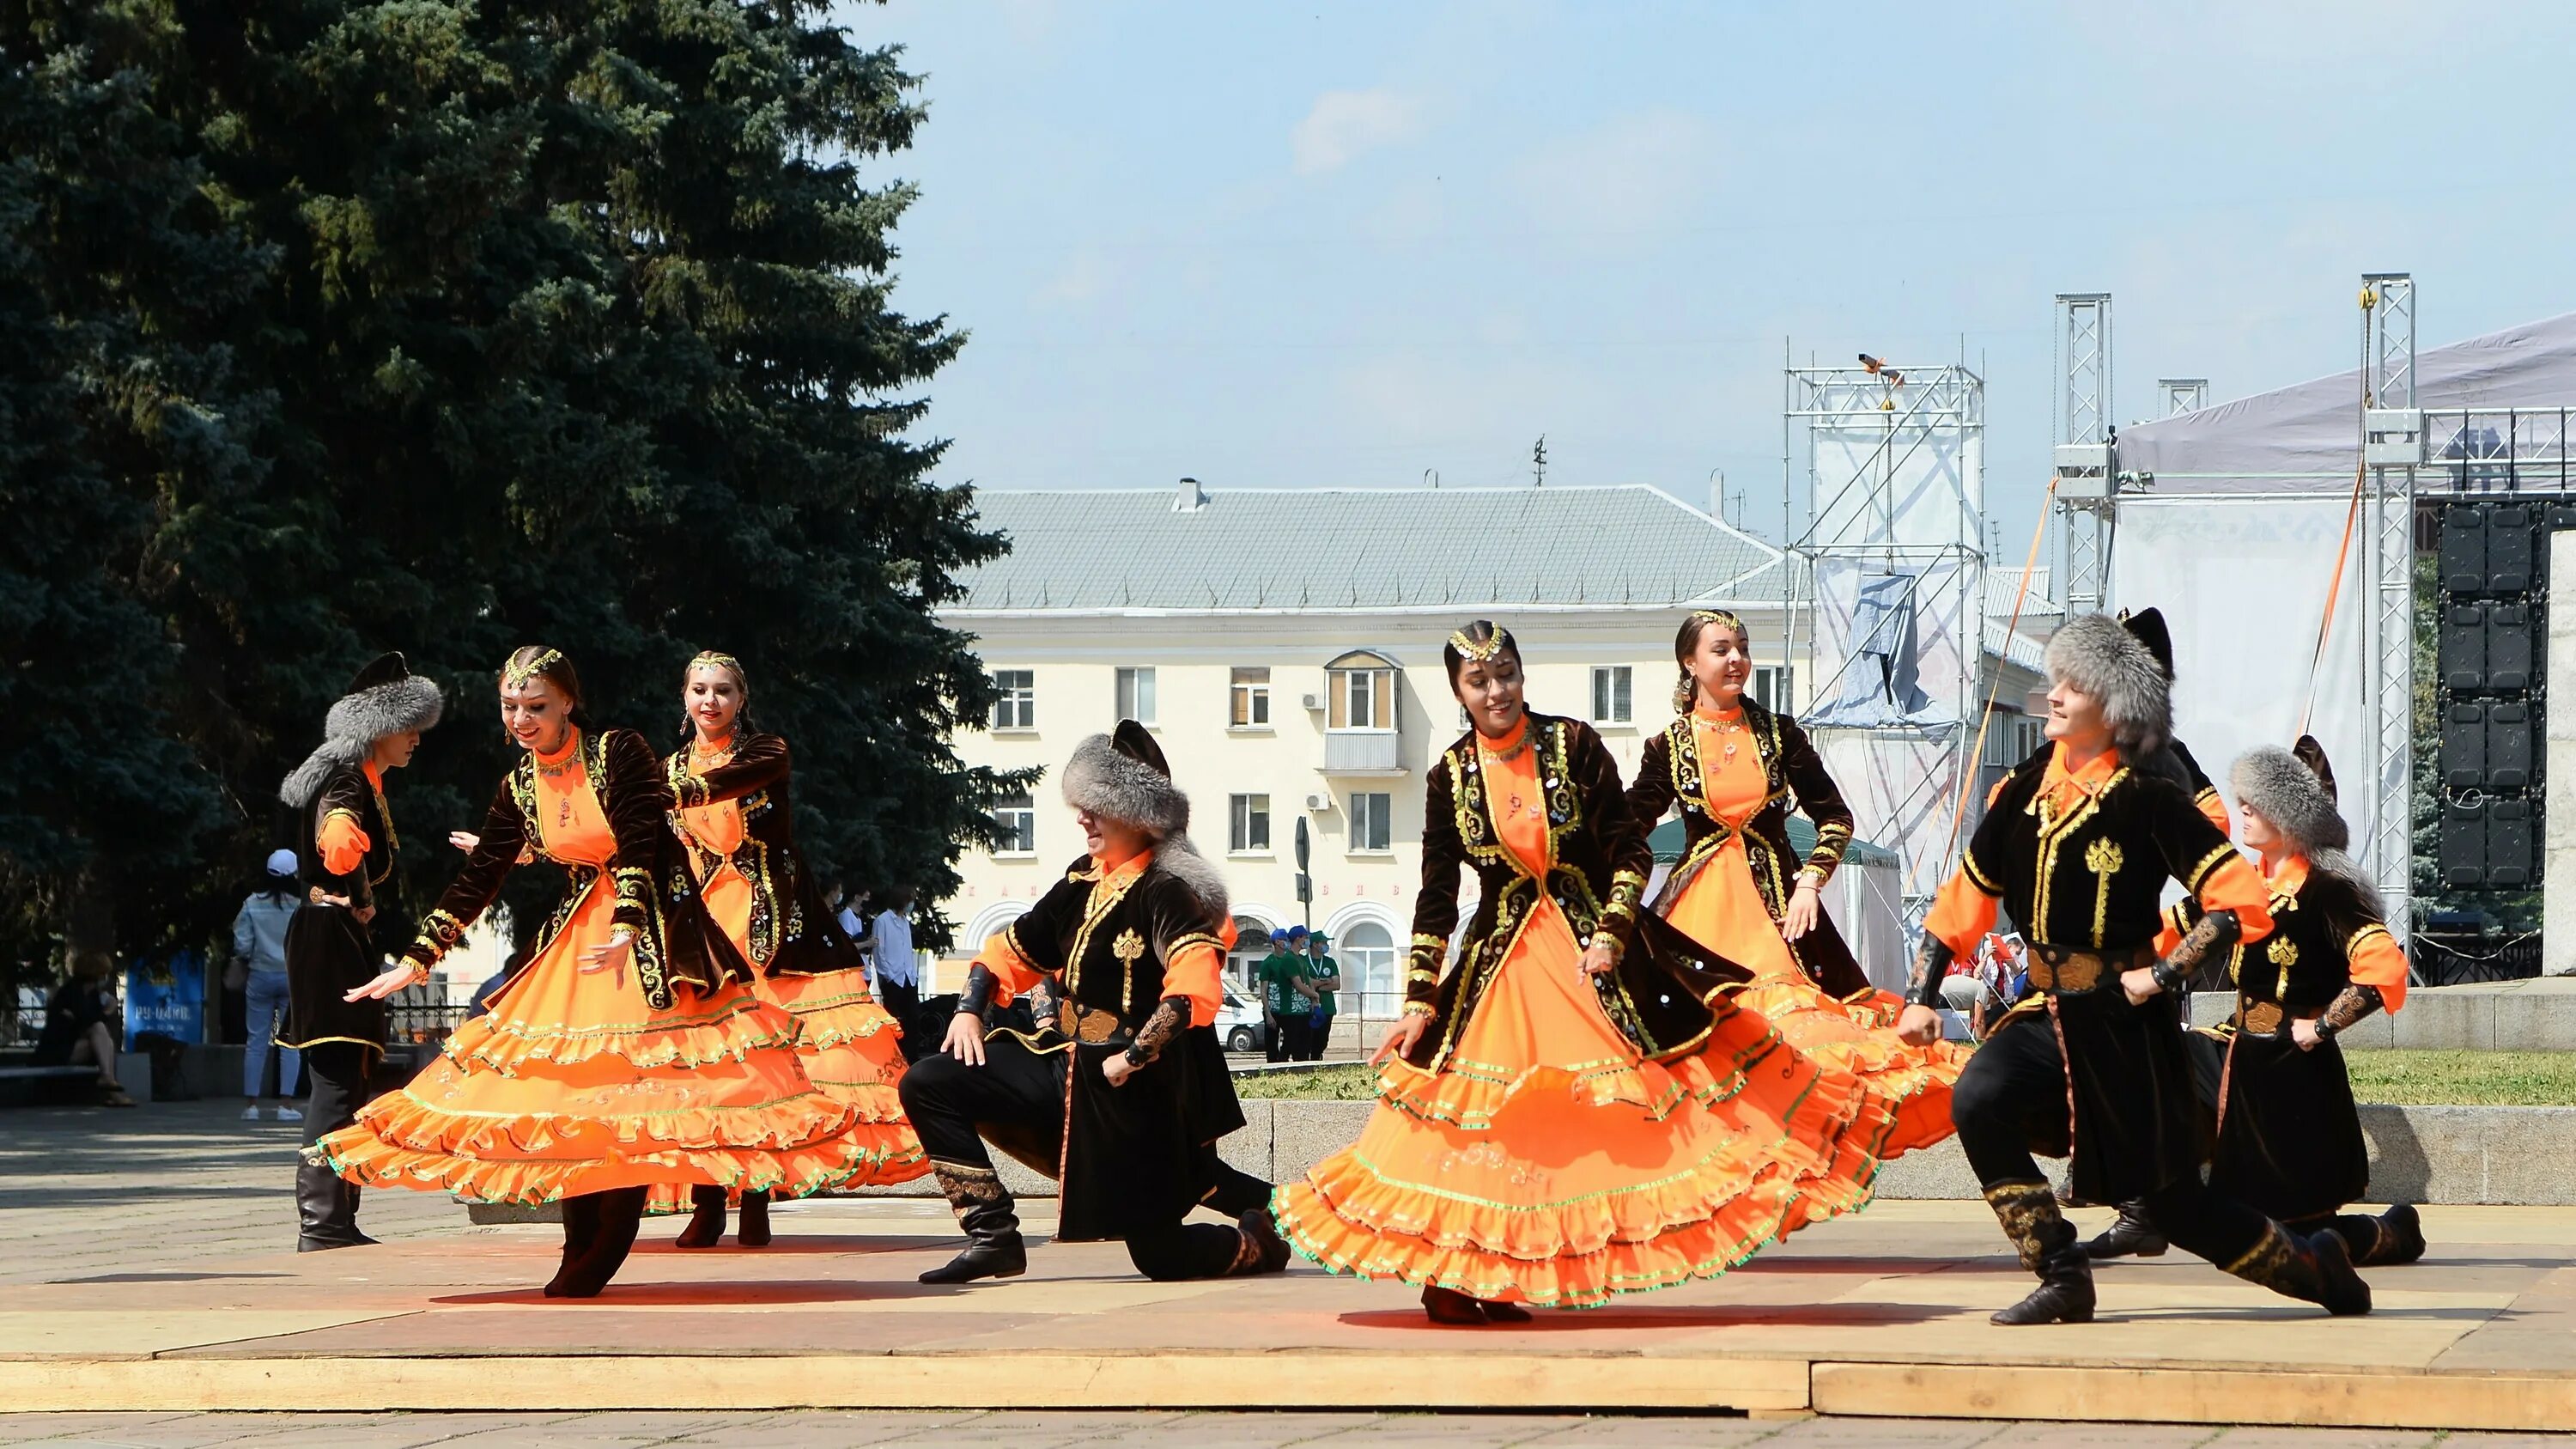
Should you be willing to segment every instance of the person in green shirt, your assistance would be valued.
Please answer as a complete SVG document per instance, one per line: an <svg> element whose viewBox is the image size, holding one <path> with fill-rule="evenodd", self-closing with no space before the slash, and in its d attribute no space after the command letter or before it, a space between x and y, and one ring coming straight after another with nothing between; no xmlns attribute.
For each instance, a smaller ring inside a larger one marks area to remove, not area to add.
<svg viewBox="0 0 2576 1449"><path fill-rule="evenodd" d="M1320 1060L1329 1044L1340 982L1337 963L1327 952L1329 941L1324 932L1316 931L1309 936L1304 967L1306 984L1314 995L1310 1017L1311 1025L1304 1060Z"/></svg>
<svg viewBox="0 0 2576 1449"><path fill-rule="evenodd" d="M1266 1028L1266 1056L1273 1064L1289 1060L1291 1022L1302 1020L1310 1005L1298 984L1305 968L1297 955L1290 950L1287 931L1273 931L1273 950L1255 969L1263 1004Z"/></svg>

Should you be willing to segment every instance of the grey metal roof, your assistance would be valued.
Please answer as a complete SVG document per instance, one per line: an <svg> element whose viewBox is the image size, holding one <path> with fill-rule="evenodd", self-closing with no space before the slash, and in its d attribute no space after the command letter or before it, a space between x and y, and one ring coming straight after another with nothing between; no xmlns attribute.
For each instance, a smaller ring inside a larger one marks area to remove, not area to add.
<svg viewBox="0 0 2576 1449"><path fill-rule="evenodd" d="M1207 490L1201 507L1180 509L1178 490L982 491L976 501L984 522L1010 535L1011 552L962 575L965 594L946 612L1454 608L1494 606L1673 605L1773 597L1778 593L1777 551L1654 488L1627 486L1516 489Z"/></svg>

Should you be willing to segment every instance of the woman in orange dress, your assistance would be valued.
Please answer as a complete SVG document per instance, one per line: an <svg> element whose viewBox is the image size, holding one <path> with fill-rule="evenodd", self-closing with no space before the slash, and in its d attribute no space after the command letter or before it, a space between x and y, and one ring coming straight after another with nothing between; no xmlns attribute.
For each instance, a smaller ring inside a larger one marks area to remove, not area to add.
<svg viewBox="0 0 2576 1449"><path fill-rule="evenodd" d="M716 926L756 974L752 991L796 1019L796 1052L813 1086L858 1113L849 1138L857 1168L839 1186L907 1181L926 1174L929 1165L900 1105L900 1029L868 992L864 959L828 911L795 846L788 746L781 736L754 730L747 716L748 680L735 657L710 650L692 660L684 675L684 705L692 742L665 760L665 773L679 807L671 820L692 879ZM714 1246L724 1234L729 1189L705 1183L683 1192L668 1183L656 1188L647 1213L693 1212L675 1243L684 1249ZM739 1246L761 1248L771 1241L768 1190L730 1190L740 1207Z"/></svg>
<svg viewBox="0 0 2576 1449"><path fill-rule="evenodd" d="M1802 1053L1855 1075L1893 1116L1893 1127L1874 1152L1882 1161L1951 1136L1950 1090L1968 1055L1958 1043L1907 1046L1892 1030L1904 1004L1895 994L1873 989L1821 905L1821 893L1853 836L1853 816L1802 728L1744 694L1752 670L1746 628L1734 614L1703 609L1685 619L1674 642L1681 673L1675 700L1679 718L1647 743L1627 802L1640 830L1648 830L1677 804L1686 827L1688 847L1651 907L1684 934L1751 970L1754 980L1733 999L1766 1018ZM1817 826L1817 846L1795 869L1786 824L1793 807L1803 810Z"/></svg>
<svg viewBox="0 0 2576 1449"><path fill-rule="evenodd" d="M651 1188L663 1184L809 1192L847 1177L854 1165L848 1135L858 1109L815 1091L798 1064L795 1021L745 988L752 973L695 896L667 888L677 851L666 820L675 803L659 760L640 734L586 727L577 675L558 651L528 647L513 653L499 680L503 726L525 753L498 790L466 863L399 964L348 995L380 999L422 979L492 902L515 865L542 857L566 868L571 890L527 949L525 965L410 1084L362 1109L354 1125L323 1137L309 1152L355 1184L449 1192L484 1203L563 1203L564 1255L546 1296L595 1297L626 1259Z"/></svg>
<svg viewBox="0 0 2576 1449"><path fill-rule="evenodd" d="M1482 620L1451 636L1445 663L1474 728L1444 752L1429 774L1422 869L1404 1014L1379 1047L1380 1103L1357 1142L1274 1195L1276 1223L1300 1252L1334 1270L1416 1283L1435 1323L1525 1322L1527 1305L1578 1306L1722 1273L1810 1214L1778 1151L1795 1128L1828 1157L1859 1114L1856 1086L1825 1081L1756 1016L1732 1007L1720 988L1746 976L1637 910L1650 855L1628 817L1615 763L1588 725L1526 712L1519 654L1510 634ZM1460 867L1475 868L1482 894L1455 970L1439 972L1456 921Z"/></svg>

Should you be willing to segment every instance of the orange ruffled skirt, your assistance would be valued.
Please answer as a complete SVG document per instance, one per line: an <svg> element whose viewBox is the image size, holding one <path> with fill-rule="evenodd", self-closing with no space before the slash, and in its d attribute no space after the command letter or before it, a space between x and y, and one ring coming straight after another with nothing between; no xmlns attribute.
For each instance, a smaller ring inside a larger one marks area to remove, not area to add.
<svg viewBox="0 0 2576 1449"><path fill-rule="evenodd" d="M1553 904L1543 901L1484 993L1454 1050L1435 1072L1394 1060L1381 1073L1381 1101L1357 1142L1276 1191L1272 1212L1299 1252L1335 1271L1447 1288L1482 1299L1574 1307L1721 1274L1814 1213L1801 1205L1797 1169L1774 1154L1799 1129L1827 1149L1849 1136L1860 1109L1856 1090L1835 1101L1825 1082L1758 1019L1717 1002L1724 1042L1666 1064L1645 1060L1611 1023L1580 971L1575 938Z"/></svg>
<svg viewBox="0 0 2576 1449"><path fill-rule="evenodd" d="M1762 901L1741 843L1729 842L1705 863L1674 903L1667 921L1682 933L1754 971L1755 980L1732 995L1738 1006L1762 1016L1800 1053L1826 1069L1855 1078L1890 1124L1872 1154L1884 1161L1951 1136L1950 1097L1969 1052L1963 1045L1943 1041L1920 1049L1898 1041L1893 1029L1903 1002L1885 991L1846 1001L1827 994L1800 968Z"/></svg>
<svg viewBox="0 0 2576 1449"><path fill-rule="evenodd" d="M595 881L560 933L494 1001L488 1013L460 1025L439 1057L403 1088L362 1108L354 1125L323 1137L314 1150L340 1175L363 1186L445 1191L476 1201L530 1205L617 1188L709 1185L803 1195L835 1185L868 1165L866 1143L852 1139L861 1109L815 1090L798 1063L796 1020L736 984L705 995L684 989L671 1010L646 1006L631 971L584 971L579 956L609 938L614 895Z"/></svg>
<svg viewBox="0 0 2576 1449"><path fill-rule="evenodd" d="M855 1109L847 1147L856 1165L842 1180L824 1186L841 1189L911 1181L929 1172L929 1162L902 1109L898 1091L905 1064L899 1048L901 1028L871 996L862 973L854 970L815 976L761 974L751 988L761 1000L786 1012L796 1023L794 1050L807 1077L821 1094ZM703 904L740 950L749 940L753 888L729 861L700 885ZM647 1215L667 1215L694 1210L689 1189L665 1183L648 1196ZM728 1192L728 1205L738 1207L744 1187L737 1185Z"/></svg>

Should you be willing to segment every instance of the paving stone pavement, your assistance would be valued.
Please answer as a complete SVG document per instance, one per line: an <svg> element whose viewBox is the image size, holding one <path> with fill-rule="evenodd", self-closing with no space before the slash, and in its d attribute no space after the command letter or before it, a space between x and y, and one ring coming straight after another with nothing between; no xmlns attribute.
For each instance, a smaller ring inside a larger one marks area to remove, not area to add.
<svg viewBox="0 0 2576 1449"><path fill-rule="evenodd" d="M1063 1449L1083 1445L1116 1445L1120 1449L1284 1449L1289 1446L1449 1449L1570 1449L1595 1445L1629 1449L1731 1449L1759 1444L1765 1449L2209 1449L2538 1449L2569 1449L2576 1436L2145 1425L1830 1419L1765 1422L1726 1418L1597 1416L1015 1412L974 1413L813 1411L763 1414L649 1413L535 1414L164 1414L84 1413L0 1415L0 1445L113 1446L117 1449L277 1449L307 1445L344 1449L520 1449L654 1449L721 1445L784 1449L917 1445L929 1449Z"/></svg>

